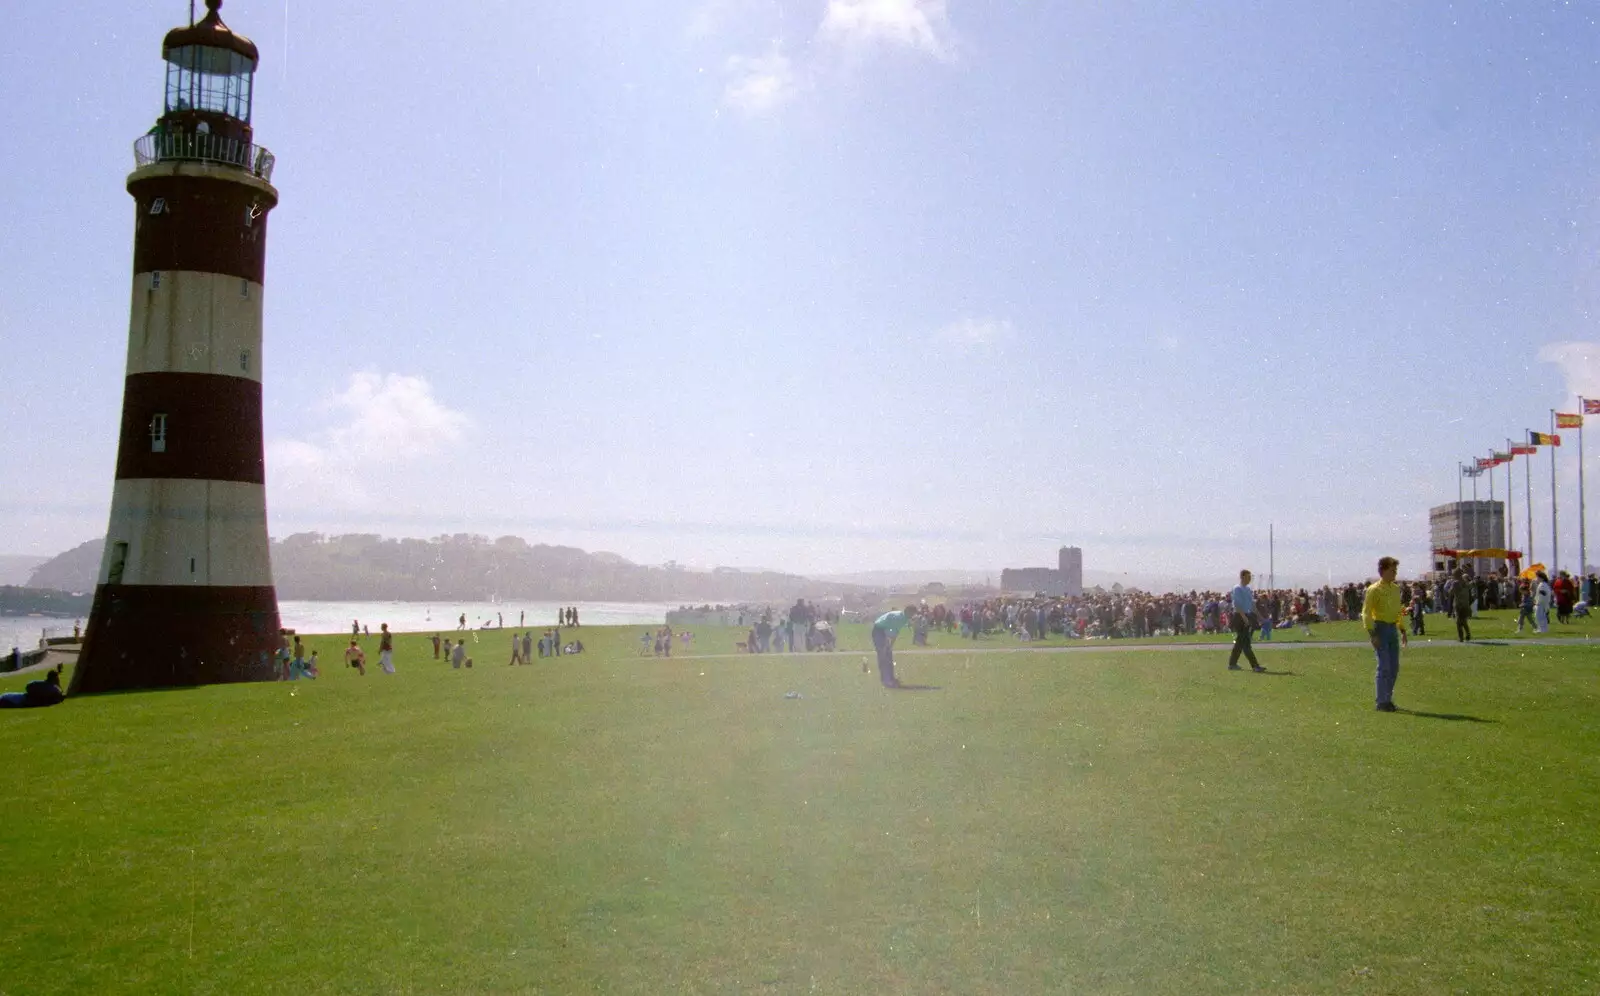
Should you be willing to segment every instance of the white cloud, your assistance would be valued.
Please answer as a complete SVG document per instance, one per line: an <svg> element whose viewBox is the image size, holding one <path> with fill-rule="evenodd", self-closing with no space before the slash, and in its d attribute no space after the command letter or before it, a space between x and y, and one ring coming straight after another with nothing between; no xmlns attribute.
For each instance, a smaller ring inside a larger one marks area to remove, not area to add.
<svg viewBox="0 0 1600 996"><path fill-rule="evenodd" d="M723 104L748 115L757 116L769 113L794 97L799 92L799 81L792 61L775 46L767 55L758 57L734 56L727 59L726 70L729 77L722 99Z"/></svg>
<svg viewBox="0 0 1600 996"><path fill-rule="evenodd" d="M954 54L954 36L950 27L945 0L829 0L817 36L826 41L852 47L883 45L911 48L941 59L951 59Z"/></svg>
<svg viewBox="0 0 1600 996"><path fill-rule="evenodd" d="M1577 397L1600 399L1600 343L1570 341L1549 344L1541 348L1538 354L1539 361L1557 364L1565 375L1568 393L1574 404Z"/></svg>
<svg viewBox="0 0 1600 996"><path fill-rule="evenodd" d="M993 349L1010 342L1016 335L1011 321L988 318L965 318L946 326L935 333L936 341L967 351Z"/></svg>
<svg viewBox="0 0 1600 996"><path fill-rule="evenodd" d="M431 455L459 440L472 423L470 417L446 406L434 396L432 385L423 377L362 372L351 375L347 388L325 400L321 407L332 415L331 424L303 439L277 439L267 443L268 482L276 490L310 488L344 506L363 504L368 494L364 482L371 480L383 487L385 469Z"/></svg>

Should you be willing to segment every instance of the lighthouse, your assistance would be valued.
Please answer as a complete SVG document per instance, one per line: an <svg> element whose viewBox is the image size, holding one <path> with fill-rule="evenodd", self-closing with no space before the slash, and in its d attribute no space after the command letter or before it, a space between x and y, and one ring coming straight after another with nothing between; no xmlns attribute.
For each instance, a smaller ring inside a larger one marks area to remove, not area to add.
<svg viewBox="0 0 1600 996"><path fill-rule="evenodd" d="M251 124L252 85L258 62L257 46L222 23L219 0L206 0L207 15L197 23L170 31L164 39L165 93L163 112L152 129L134 143L135 167L125 184L135 203L133 271L125 382L109 526L86 637L69 691L76 694L126 689L270 680L278 676L279 615L271 571L266 520L262 415L262 300L268 214L279 199L270 181L275 158L254 142Z"/></svg>

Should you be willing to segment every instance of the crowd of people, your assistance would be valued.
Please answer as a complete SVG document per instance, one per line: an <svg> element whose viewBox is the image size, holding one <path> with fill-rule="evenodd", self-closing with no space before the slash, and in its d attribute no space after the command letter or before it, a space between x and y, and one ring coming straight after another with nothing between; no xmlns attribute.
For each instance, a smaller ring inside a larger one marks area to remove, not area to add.
<svg viewBox="0 0 1600 996"><path fill-rule="evenodd" d="M838 611L826 611L802 598L788 609L775 612L770 607L763 607L759 612L752 610L753 621L749 625L745 640L736 644L739 650L752 654L834 650L837 646L835 628L838 618Z"/></svg>
<svg viewBox="0 0 1600 996"><path fill-rule="evenodd" d="M935 605L913 622L914 643L925 643L926 627L976 640L1002 635L1027 641L1056 637L1076 639L1120 639L1195 634L1224 636L1235 629L1228 592L1212 590L1157 594L1129 589L1115 592L1095 591L1078 596L1004 595L947 606ZM1398 581L1402 599L1413 619L1413 633L1422 634L1427 613L1456 614L1456 598L1463 598L1472 611L1527 606L1527 616L1541 633L1548 629L1537 621L1541 596L1558 622L1565 623L1575 614L1586 614L1600 585L1595 574L1579 580L1562 570L1552 582L1542 574L1527 580L1501 573L1487 578L1460 571L1449 576ZM1270 640L1272 632L1296 626L1308 632L1315 623L1360 620L1366 584L1351 583L1310 589L1264 589L1255 591L1255 616L1261 638Z"/></svg>

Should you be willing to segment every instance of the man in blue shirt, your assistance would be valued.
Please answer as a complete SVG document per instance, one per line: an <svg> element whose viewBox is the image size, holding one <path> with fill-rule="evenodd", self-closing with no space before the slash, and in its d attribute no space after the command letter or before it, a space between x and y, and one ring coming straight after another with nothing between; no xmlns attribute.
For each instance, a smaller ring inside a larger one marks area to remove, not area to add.
<svg viewBox="0 0 1600 996"><path fill-rule="evenodd" d="M1254 595L1250 587L1252 576L1250 570L1240 570L1240 582L1232 591L1230 597L1231 604L1230 623L1235 635L1228 666L1232 670L1241 670L1238 661L1241 654L1249 660L1253 671L1262 673L1265 669L1258 663L1251 646L1253 631L1258 624L1255 615Z"/></svg>
<svg viewBox="0 0 1600 996"><path fill-rule="evenodd" d="M902 610L892 610L878 617L874 624L872 632L872 641L877 654L880 676L883 686L887 688L899 688L900 686L895 674L892 649L899 632L908 625L916 610L914 606L907 606Z"/></svg>

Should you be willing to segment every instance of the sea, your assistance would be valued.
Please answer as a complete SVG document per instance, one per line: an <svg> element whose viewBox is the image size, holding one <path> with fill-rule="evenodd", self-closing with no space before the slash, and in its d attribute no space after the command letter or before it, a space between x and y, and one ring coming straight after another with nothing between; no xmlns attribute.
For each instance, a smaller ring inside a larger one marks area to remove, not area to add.
<svg viewBox="0 0 1600 996"><path fill-rule="evenodd" d="M543 628L557 624L557 610L572 605L578 609L580 625L662 625L668 611L679 607L678 603L513 601L493 602L298 601L279 601L281 624L303 634L349 633L353 620L375 633L384 622L395 632L445 633L456 630L464 614L470 629L498 626ZM34 649L43 636L71 636L75 620L32 616L0 616L0 653L15 647Z"/></svg>

